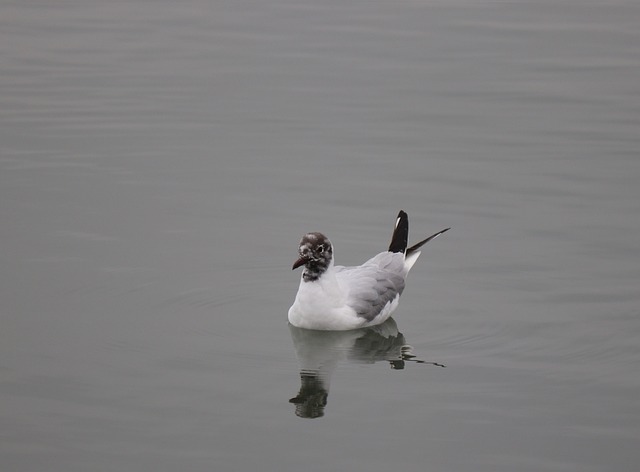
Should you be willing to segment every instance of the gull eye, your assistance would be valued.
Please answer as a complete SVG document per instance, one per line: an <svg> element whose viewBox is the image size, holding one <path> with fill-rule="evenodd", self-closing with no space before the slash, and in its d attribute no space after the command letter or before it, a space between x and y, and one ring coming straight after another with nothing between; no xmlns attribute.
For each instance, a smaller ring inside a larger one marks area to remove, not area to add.
<svg viewBox="0 0 640 472"><path fill-rule="evenodd" d="M317 247L318 252L321 253L325 252L325 248L324 244L322 244Z"/></svg>

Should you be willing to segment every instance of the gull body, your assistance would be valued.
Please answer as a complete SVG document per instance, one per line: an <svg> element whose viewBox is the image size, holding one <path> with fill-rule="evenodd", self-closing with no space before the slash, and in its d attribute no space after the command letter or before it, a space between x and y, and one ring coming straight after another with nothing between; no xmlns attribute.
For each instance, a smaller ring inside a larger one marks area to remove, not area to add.
<svg viewBox="0 0 640 472"><path fill-rule="evenodd" d="M321 233L315 232L304 235L299 246L299 259L293 264L293 269L304 266L298 291L295 300L288 313L289 322L295 327L319 330L349 330L377 325L386 321L397 308L400 296L404 289L406 276L420 255L419 247L450 229L445 229L423 240L407 249L408 233L408 215L403 211L399 211L389 249L378 254L359 266L346 267L334 265L333 247L328 238Z"/></svg>

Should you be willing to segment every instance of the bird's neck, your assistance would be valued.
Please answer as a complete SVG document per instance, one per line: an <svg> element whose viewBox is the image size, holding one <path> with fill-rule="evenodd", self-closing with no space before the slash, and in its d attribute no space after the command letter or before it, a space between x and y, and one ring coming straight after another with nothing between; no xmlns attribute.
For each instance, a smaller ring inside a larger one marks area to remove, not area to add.
<svg viewBox="0 0 640 472"><path fill-rule="evenodd" d="M323 275L332 270L334 264L332 259L329 261L325 261L321 260L315 261L311 261L306 264L302 275L302 279L306 282L314 282L319 280Z"/></svg>

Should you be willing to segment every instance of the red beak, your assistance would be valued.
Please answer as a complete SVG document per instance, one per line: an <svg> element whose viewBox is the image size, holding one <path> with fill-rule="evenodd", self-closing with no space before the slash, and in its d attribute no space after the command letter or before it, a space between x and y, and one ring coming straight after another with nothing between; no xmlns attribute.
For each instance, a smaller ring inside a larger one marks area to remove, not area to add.
<svg viewBox="0 0 640 472"><path fill-rule="evenodd" d="M295 261L293 265L292 270L294 270L299 267L306 264L308 262L308 258L302 256L297 260Z"/></svg>

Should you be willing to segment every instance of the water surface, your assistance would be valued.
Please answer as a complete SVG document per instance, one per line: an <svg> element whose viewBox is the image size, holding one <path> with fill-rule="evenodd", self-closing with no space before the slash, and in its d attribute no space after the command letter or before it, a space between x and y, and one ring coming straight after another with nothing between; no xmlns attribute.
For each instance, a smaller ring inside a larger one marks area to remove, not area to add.
<svg viewBox="0 0 640 472"><path fill-rule="evenodd" d="M640 250L640 134L640 8L635 2L527 1L370 2L252 1L228 2L64 1L52 3L17 2L0 5L0 319L0 463L3 470L96 471L119 470L324 471L328 470L479 471L636 471L640 433ZM358 264L386 247L398 209L409 212L412 242L450 225L454 229L427 246L412 272L393 322L370 332L310 334L287 327L286 316L300 277L290 270L301 234L320 230L332 239L338 264Z"/></svg>

